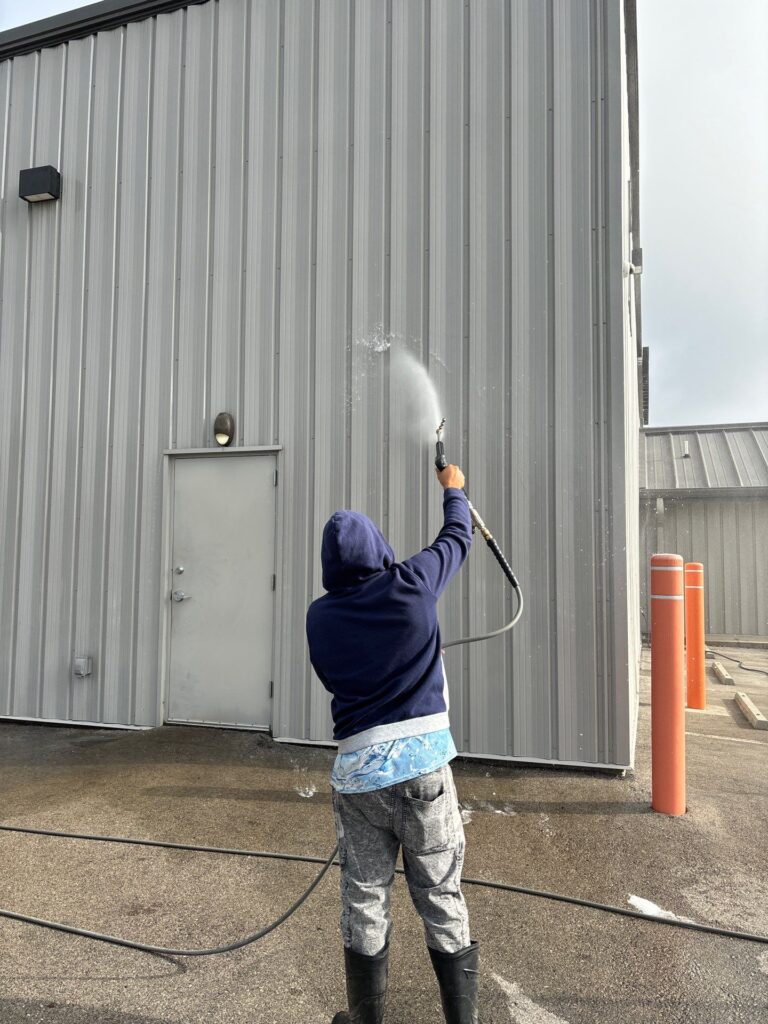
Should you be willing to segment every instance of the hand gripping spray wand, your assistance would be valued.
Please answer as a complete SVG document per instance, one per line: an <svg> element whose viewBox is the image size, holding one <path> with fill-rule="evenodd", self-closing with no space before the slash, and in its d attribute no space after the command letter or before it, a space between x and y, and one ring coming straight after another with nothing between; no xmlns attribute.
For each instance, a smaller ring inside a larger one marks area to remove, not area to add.
<svg viewBox="0 0 768 1024"><path fill-rule="evenodd" d="M514 616L507 624L499 629L480 635L467 637L449 641L442 643L443 648L485 640L502 634L513 628L521 618L524 605L522 592L518 581L513 571L501 549L480 515L470 501L464 490L473 524L473 529L479 530L517 595L518 607ZM436 430L437 435L435 465L437 470L441 471L447 467L448 463L445 453L445 447L442 437L446 421L444 417Z"/></svg>

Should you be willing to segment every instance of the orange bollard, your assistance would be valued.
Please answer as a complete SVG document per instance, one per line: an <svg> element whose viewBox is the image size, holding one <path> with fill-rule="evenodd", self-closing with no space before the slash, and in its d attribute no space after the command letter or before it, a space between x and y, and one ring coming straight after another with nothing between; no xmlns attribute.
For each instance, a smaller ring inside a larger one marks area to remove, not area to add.
<svg viewBox="0 0 768 1024"><path fill-rule="evenodd" d="M683 815L686 810L685 779L685 732L683 559L675 554L654 554L651 558L651 655L652 809L671 815Z"/></svg>
<svg viewBox="0 0 768 1024"><path fill-rule="evenodd" d="M704 618L704 568L702 563L692 562L684 565L685 588L686 662L687 686L687 706L693 709L706 710L705 641Z"/></svg>

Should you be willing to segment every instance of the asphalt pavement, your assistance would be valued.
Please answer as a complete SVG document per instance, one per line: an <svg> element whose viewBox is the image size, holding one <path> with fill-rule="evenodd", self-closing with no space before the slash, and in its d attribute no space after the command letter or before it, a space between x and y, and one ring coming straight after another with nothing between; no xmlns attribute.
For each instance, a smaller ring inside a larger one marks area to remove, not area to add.
<svg viewBox="0 0 768 1024"><path fill-rule="evenodd" d="M652 905L683 918L768 935L768 733L751 729L735 706L732 689L709 678L709 711L687 713L688 814L675 820L650 811L648 656L645 652L636 769L625 776L463 761L453 763L468 838L465 875L555 891L627 907ZM332 750L276 744L260 733L174 727L138 732L0 723L0 823L326 856L334 846L328 780ZM482 942L480 1024L650 1024L678 1022L730 1024L768 1022L768 947L685 931L529 897L466 886L474 937ZM338 873L334 868L298 914L257 944L223 956L195 959L163 958L0 919L0 1024L198 1024L321 1024L343 1006L343 969L338 927ZM156 944L199 948L232 941L277 917L314 877L316 865L85 842L0 832L0 907ZM423 935L401 877L392 897L395 920L387 1024L436 1024L442 1019ZM768 678L729 665L736 682L768 714ZM768 650L726 651L768 669Z"/></svg>

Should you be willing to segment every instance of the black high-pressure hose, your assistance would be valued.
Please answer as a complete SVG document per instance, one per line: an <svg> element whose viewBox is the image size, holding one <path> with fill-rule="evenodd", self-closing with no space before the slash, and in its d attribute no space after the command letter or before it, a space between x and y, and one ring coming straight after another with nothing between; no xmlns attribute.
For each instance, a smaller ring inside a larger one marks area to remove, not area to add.
<svg viewBox="0 0 768 1024"><path fill-rule="evenodd" d="M736 658L723 652L708 648L706 648L706 654L710 655L713 657L721 657L732 662L736 663L738 667L745 671L762 674L768 676L768 671L759 667L746 665L743 661Z"/></svg>
<svg viewBox="0 0 768 1024"><path fill-rule="evenodd" d="M508 623L500 628L483 634L450 640L442 643L443 648L477 642L498 636L512 629L518 622L522 616L524 604L522 591L515 575L500 547L464 490L473 524L473 530L478 529L515 592L518 605L516 613ZM436 430L437 439L436 444L435 467L439 472L445 469L448 464L442 437L446 421L444 417Z"/></svg>
<svg viewBox="0 0 768 1024"><path fill-rule="evenodd" d="M198 957L225 953L251 944L275 929L292 915L306 900L335 861L337 846L327 860L312 856L176 843L122 837L62 832L28 827L0 825L0 830L75 840L115 843L176 850L322 864L321 870L305 892L275 921L257 932L231 943L209 948L190 950L151 945L0 909L0 916L70 934L154 954L189 957ZM768 945L768 936L727 929L680 919L644 914L639 911L541 890L481 879L463 877L461 883L475 886L555 901L657 924ZM403 875L402 868L395 872Z"/></svg>
<svg viewBox="0 0 768 1024"><path fill-rule="evenodd" d="M195 949L178 949L148 944L79 928L6 910L0 908L0 916L10 919L90 939L154 954L187 957L209 956L233 951L253 943L262 938L278 927L297 911L318 885L335 860L338 849L338 844L333 850L327 860L306 856L181 844L151 840L141 840L125 837L59 832L41 829L0 825L0 830L78 840L95 841L171 849L293 861L306 861L324 865L306 890L288 909L275 920L261 929L233 942L209 948Z"/></svg>

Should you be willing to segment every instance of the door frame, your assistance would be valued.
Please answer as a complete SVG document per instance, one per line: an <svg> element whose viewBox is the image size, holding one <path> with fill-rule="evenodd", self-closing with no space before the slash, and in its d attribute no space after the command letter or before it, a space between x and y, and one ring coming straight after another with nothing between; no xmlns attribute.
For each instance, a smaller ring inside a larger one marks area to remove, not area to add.
<svg viewBox="0 0 768 1024"><path fill-rule="evenodd" d="M170 584L172 570L175 479L175 467L177 459L209 457L214 458L232 458L274 454L279 473L280 458L283 448L279 445L263 446L245 446L233 448L173 449L163 451L162 484L162 524L160 596L160 619L158 665L158 688L157 725L165 725L170 691L171 617ZM278 515L275 519L274 567L272 571L277 572L278 536ZM275 647L273 643L272 652L272 676L274 681ZM274 709L277 685L273 681L273 705ZM221 726L210 727L225 728Z"/></svg>

